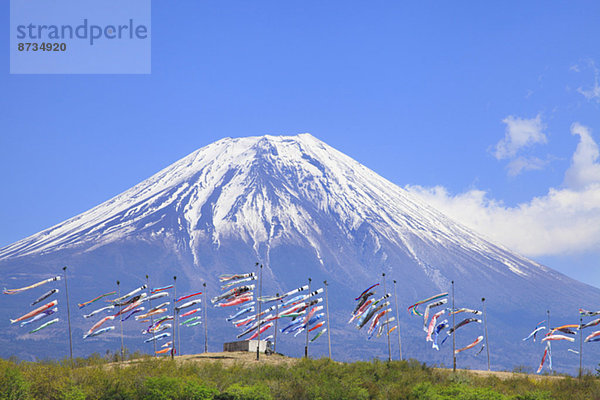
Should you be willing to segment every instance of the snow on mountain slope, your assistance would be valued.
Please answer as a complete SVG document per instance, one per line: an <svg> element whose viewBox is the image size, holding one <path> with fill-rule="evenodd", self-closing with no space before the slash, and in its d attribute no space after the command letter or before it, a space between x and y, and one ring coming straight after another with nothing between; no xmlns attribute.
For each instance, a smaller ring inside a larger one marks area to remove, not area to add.
<svg viewBox="0 0 600 400"><path fill-rule="evenodd" d="M376 234L372 235L377 243L380 236L404 249L407 255L425 268L421 249L423 245L441 248L456 248L498 261L506 271L522 276L548 271L545 267L535 264L481 238L464 227L454 222L397 186L350 158L308 134L295 136L271 136L223 139L198 150L116 197L82 214L0 250L0 259L46 253L66 248L94 248L132 235L175 236L182 238L196 258L199 242L209 240L217 248L222 238L239 237L258 253L261 244L266 244L267 252L274 241L308 241L319 259L322 245L319 218L325 217L333 221L344 235L351 239L365 222Z"/></svg>

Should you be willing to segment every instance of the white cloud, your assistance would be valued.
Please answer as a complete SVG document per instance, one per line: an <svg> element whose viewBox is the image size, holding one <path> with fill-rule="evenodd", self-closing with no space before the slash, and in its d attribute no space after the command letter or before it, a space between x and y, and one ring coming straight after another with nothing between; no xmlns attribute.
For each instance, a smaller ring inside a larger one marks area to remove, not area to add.
<svg viewBox="0 0 600 400"><path fill-rule="evenodd" d="M494 155L498 160L514 158L519 150L539 143L543 144L547 141L546 136L543 132L545 127L541 120L541 116L539 113L534 119L526 119L513 116L506 117L502 122L506 124L505 137L496 144L495 148Z"/></svg>
<svg viewBox="0 0 600 400"><path fill-rule="evenodd" d="M536 157L518 157L510 162L507 167L509 176L515 176L519 174L524 171L533 170L541 170L550 162Z"/></svg>
<svg viewBox="0 0 600 400"><path fill-rule="evenodd" d="M474 189L458 195L452 195L443 187L426 188L418 186L406 187L409 191L419 196L433 206L461 223L510 248L528 256L554 255L590 251L600 251L600 164L598 160L598 147L591 136L588 129L579 124L573 124L572 133L580 136L580 142L573 156L572 164L565 176L565 188L550 188L547 194L513 207L508 207L501 202L490 198L485 191Z"/></svg>
<svg viewBox="0 0 600 400"><path fill-rule="evenodd" d="M600 74L600 70L596 66L594 61L590 60L589 64L594 73L594 81L593 85L589 88L585 89L583 87L579 87L576 91L583 95L586 99L591 100L595 100L600 102L600 86L599 82ZM579 70L575 71L579 73Z"/></svg>
<svg viewBox="0 0 600 400"><path fill-rule="evenodd" d="M586 127L575 122L571 127L571 134L580 136L580 140L572 159L571 165L565 174L565 185L574 189L582 189L586 187L600 182L600 174L599 151L598 146L592 137L590 130Z"/></svg>

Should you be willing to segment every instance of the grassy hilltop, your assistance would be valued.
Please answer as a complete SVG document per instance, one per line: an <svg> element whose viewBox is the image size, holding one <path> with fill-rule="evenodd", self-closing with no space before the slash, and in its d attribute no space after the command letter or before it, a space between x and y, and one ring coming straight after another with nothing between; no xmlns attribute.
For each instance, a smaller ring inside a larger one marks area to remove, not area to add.
<svg viewBox="0 0 600 400"><path fill-rule="evenodd" d="M581 400L600 399L600 379L588 374L582 380L556 376L538 377L522 374L501 373L492 375L449 371L428 367L413 360L386 362L379 361L344 363L333 362L327 359L313 360L296 360L276 355L261 357L261 362L256 362L253 355L246 353L235 354L214 354L181 357L173 361L168 358L157 359L144 357L120 363L96 355L85 359L76 359L72 370L66 361L17 362L13 360L0 360L0 399L143 399L147 400L170 399L382 399L446 400L527 400L558 399Z"/></svg>

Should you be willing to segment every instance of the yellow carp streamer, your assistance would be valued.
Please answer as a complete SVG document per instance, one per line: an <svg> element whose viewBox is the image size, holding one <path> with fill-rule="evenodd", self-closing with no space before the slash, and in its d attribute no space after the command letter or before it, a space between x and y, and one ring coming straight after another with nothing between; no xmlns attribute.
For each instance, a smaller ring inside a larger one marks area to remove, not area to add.
<svg viewBox="0 0 600 400"><path fill-rule="evenodd" d="M35 288L47 283L61 280L61 276L57 276L50 278L22 288L14 289L6 289L6 287L3 291L4 294L8 294L10 295L15 294L31 289Z"/></svg>

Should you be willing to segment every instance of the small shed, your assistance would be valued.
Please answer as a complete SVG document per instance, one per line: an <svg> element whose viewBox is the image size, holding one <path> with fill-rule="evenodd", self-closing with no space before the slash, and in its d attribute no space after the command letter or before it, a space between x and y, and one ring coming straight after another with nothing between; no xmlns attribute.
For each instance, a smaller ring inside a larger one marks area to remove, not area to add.
<svg viewBox="0 0 600 400"><path fill-rule="evenodd" d="M242 340L244 341L229 342L223 344L223 352L236 352L240 351L249 352L257 352L257 346L260 346L258 350L262 353L267 353L272 351L272 342L268 341L260 340Z"/></svg>

